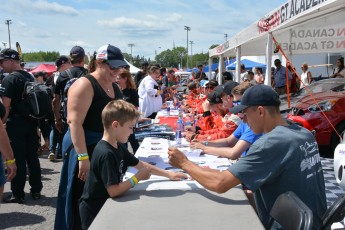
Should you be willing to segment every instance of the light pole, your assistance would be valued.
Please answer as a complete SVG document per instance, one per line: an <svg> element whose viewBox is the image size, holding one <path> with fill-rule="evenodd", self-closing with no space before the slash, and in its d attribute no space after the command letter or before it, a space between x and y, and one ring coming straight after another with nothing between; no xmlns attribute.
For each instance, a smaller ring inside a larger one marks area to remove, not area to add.
<svg viewBox="0 0 345 230"><path fill-rule="evenodd" d="M11 24L11 20L5 20L5 24L7 24L8 28L9 43L9 48L11 48L10 32L9 24L10 25Z"/></svg>
<svg viewBox="0 0 345 230"><path fill-rule="evenodd" d="M225 40L226 42L227 40L228 34L226 33L224 34Z"/></svg>
<svg viewBox="0 0 345 230"><path fill-rule="evenodd" d="M157 59L157 49L160 49L162 48L160 46L158 47L157 48L155 51L155 59L156 63L158 63Z"/></svg>
<svg viewBox="0 0 345 230"><path fill-rule="evenodd" d="M134 45L135 44L131 43L127 45L129 46L131 50L131 55L132 63L133 65L133 59L132 52L132 48Z"/></svg>
<svg viewBox="0 0 345 230"><path fill-rule="evenodd" d="M189 31L192 29L188 26L184 26L184 30L186 30L187 32L187 59L186 66L188 69L188 42L189 44L188 39L188 30Z"/></svg>
<svg viewBox="0 0 345 230"><path fill-rule="evenodd" d="M193 63L192 65L193 61L193 56L192 47L194 43L193 41L189 41L189 42L191 46L191 66L193 69Z"/></svg>
<svg viewBox="0 0 345 230"><path fill-rule="evenodd" d="M6 50L6 47L7 43L6 42L2 42Z"/></svg>

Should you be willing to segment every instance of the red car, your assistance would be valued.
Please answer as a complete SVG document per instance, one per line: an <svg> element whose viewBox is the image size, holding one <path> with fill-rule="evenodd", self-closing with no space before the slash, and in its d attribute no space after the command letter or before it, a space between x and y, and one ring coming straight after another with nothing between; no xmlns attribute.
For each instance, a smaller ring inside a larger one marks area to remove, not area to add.
<svg viewBox="0 0 345 230"><path fill-rule="evenodd" d="M291 109L287 117L289 119L302 125L312 131L313 129L315 132L315 137L319 146L328 146L332 152L339 143L340 141L339 137L331 125L331 123L340 135L343 136L345 129L345 79L335 78L323 80L317 81L308 86L309 91L313 96L310 95L307 90L303 88L291 96ZM284 107L284 99L281 108ZM319 104L320 108L316 105Z"/></svg>

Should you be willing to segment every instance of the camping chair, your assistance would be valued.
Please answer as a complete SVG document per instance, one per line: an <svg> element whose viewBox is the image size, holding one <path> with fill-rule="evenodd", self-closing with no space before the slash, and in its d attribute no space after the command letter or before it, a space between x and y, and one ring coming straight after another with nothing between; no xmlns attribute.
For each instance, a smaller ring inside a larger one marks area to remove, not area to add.
<svg viewBox="0 0 345 230"><path fill-rule="evenodd" d="M268 229L273 229L271 228L277 227L277 222L281 226L286 230L296 230L298 229L303 230L307 230L312 229L313 225L313 213L293 192L289 191L280 195L279 195L274 204L270 213L271 219L268 226Z"/></svg>
<svg viewBox="0 0 345 230"><path fill-rule="evenodd" d="M328 208L323 216L322 221L322 229L330 229L331 225L335 222L339 222L343 220L345 216L345 195L340 195L342 196L338 197L336 201Z"/></svg>

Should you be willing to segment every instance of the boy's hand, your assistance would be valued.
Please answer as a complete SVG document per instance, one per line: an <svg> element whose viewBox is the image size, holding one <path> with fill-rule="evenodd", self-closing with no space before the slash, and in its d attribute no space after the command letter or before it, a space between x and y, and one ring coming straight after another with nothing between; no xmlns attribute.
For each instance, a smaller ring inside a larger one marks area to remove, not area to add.
<svg viewBox="0 0 345 230"><path fill-rule="evenodd" d="M140 169L135 175L139 181L144 180L146 180L150 178L151 174L151 173L150 169L149 169L145 167L144 167Z"/></svg>
<svg viewBox="0 0 345 230"><path fill-rule="evenodd" d="M173 172L169 173L169 179L173 181L183 180L184 179L188 179L188 175L185 174L180 172Z"/></svg>

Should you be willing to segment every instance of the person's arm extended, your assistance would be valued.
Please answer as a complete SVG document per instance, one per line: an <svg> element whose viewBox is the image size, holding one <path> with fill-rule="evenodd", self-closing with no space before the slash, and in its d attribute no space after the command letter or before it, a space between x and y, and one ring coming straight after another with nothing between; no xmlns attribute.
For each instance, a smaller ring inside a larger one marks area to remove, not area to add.
<svg viewBox="0 0 345 230"><path fill-rule="evenodd" d="M200 149L202 149L204 153L211 155L228 158L234 160L238 159L245 150L246 150L250 147L250 143L246 141L242 140L239 140L234 147L219 147L205 146Z"/></svg>
<svg viewBox="0 0 345 230"><path fill-rule="evenodd" d="M191 143L191 148L196 149L200 149L206 154L224 157L234 160L239 158L243 152L249 148L250 147L250 143L246 141L237 139L233 134L227 138L220 139L208 142L206 141L201 142L196 140L192 140L194 141Z"/></svg>
<svg viewBox="0 0 345 230"><path fill-rule="evenodd" d="M174 147L170 147L168 151L169 157L169 162L172 166L180 168L187 172L194 179L207 189L219 193L223 193L241 183L241 181L231 173L227 170L222 172L218 171L218 170L206 168L202 168L188 160L186 156L180 151Z"/></svg>
<svg viewBox="0 0 345 230"><path fill-rule="evenodd" d="M85 78L80 78L70 87L68 95L68 102L67 109L68 113L67 121L69 125L70 129L71 137L76 153L80 154L83 153L87 153L87 149L84 130L82 125L83 125L87 112L91 104L93 96L93 90L90 82ZM90 164L90 160L83 160L79 162L79 172L78 177L84 181L88 175Z"/></svg>
<svg viewBox="0 0 345 230"><path fill-rule="evenodd" d="M174 172L161 169L148 163L142 161L138 161L140 162L134 167L139 170L140 170L143 168L148 168L153 175L161 176L169 178L171 180L176 180L187 179L188 177L187 175L179 172Z"/></svg>
<svg viewBox="0 0 345 230"><path fill-rule="evenodd" d="M111 186L107 187L107 191L110 197L114 198L119 196L123 194L133 187L132 183L136 183L133 181L131 183L131 179L132 181L135 176L138 181L150 179L151 173L150 169L145 167L141 167L139 171L131 178L118 184L110 185ZM140 162L139 162L137 166L134 167L136 167L138 166Z"/></svg>

